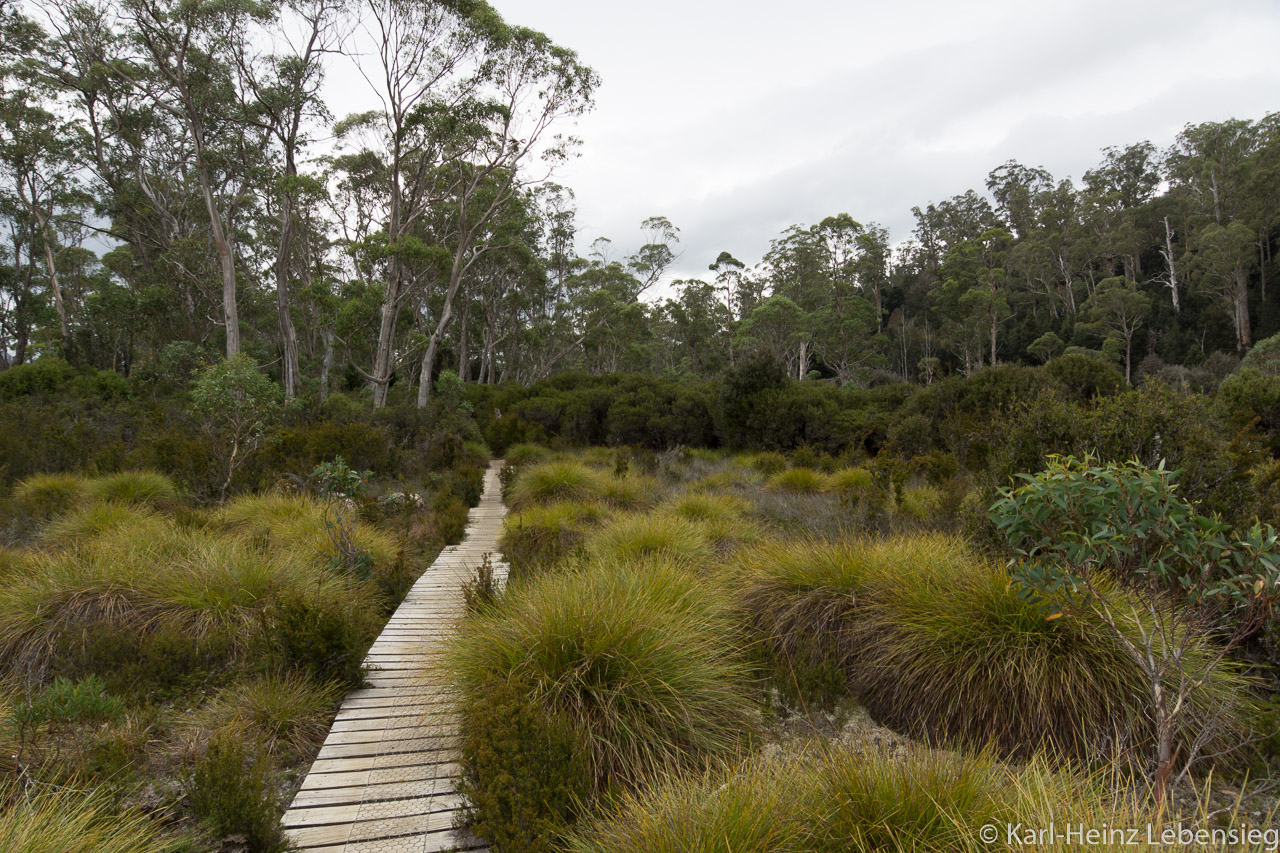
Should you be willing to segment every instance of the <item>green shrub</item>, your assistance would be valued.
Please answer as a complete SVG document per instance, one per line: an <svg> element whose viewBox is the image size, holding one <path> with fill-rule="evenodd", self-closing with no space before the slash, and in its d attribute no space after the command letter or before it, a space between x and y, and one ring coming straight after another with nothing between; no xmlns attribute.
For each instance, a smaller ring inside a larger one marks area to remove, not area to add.
<svg viewBox="0 0 1280 853"><path fill-rule="evenodd" d="M46 520L70 511L84 496L86 484L84 479L76 475L66 474L41 474L29 477L19 483L14 489L11 501L16 509L35 519Z"/></svg>
<svg viewBox="0 0 1280 853"><path fill-rule="evenodd" d="M41 358L0 372L0 400L9 400L20 397L52 394L74 379L76 374L74 369L65 361L55 358Z"/></svg>
<svg viewBox="0 0 1280 853"><path fill-rule="evenodd" d="M827 487L827 482L823 475L809 468L793 468L788 470L781 471L769 477L766 484L768 488L779 491L800 494L810 494L824 491Z"/></svg>
<svg viewBox="0 0 1280 853"><path fill-rule="evenodd" d="M804 468L814 470L819 469L819 459L818 455L813 448L806 445L798 448L792 453L790 463L792 468Z"/></svg>
<svg viewBox="0 0 1280 853"><path fill-rule="evenodd" d="M624 517L610 522L592 536L587 543L587 551L597 558L609 558L626 561L653 558L669 559L689 564L699 564L709 560L712 555L711 545L697 525L684 519L655 514L644 514Z"/></svg>
<svg viewBox="0 0 1280 853"><path fill-rule="evenodd" d="M467 797L467 819L471 830L499 850L552 853L567 827L573 823L590 792L589 770L578 737L565 717L550 714L530 697L536 692L527 685L497 681L478 690L462 719L460 752L462 756L461 792Z"/></svg>
<svg viewBox="0 0 1280 853"><path fill-rule="evenodd" d="M583 545L588 531L602 522L607 514L600 504L568 501L537 506L510 515L505 522L500 546L509 564L512 579L518 580L533 576L560 564Z"/></svg>
<svg viewBox="0 0 1280 853"><path fill-rule="evenodd" d="M223 732L212 736L204 755L196 764L189 787L188 796L193 811L220 837L243 835L248 853L282 853L289 847L279 820L281 812L277 804L268 760L235 734Z"/></svg>
<svg viewBox="0 0 1280 853"><path fill-rule="evenodd" d="M746 669L738 656L732 620L723 603L725 595L688 571L666 563L635 565L591 562L572 572L544 575L534 583L512 588L490 612L471 618L450 641L443 664L460 690L463 721L485 713L495 689L514 689L558 730L572 734L572 744L563 751L585 762L584 800L588 803L612 788L634 786L665 772L689 767L734 750L750 727L751 705L745 686ZM477 790L510 783L521 768L479 766L464 754L464 770ZM541 814L550 819L561 806L543 802Z"/></svg>
<svg viewBox="0 0 1280 853"><path fill-rule="evenodd" d="M602 499L608 480L606 475L579 462L564 461L539 464L523 470L511 488L508 501L512 508L518 510L537 504L544 504L559 501L585 501Z"/></svg>
<svg viewBox="0 0 1280 853"><path fill-rule="evenodd" d="M147 505L159 508L173 507L181 500L181 494L176 485L165 475L149 471L134 471L120 473L90 480L85 485L85 492L94 499L128 505Z"/></svg>

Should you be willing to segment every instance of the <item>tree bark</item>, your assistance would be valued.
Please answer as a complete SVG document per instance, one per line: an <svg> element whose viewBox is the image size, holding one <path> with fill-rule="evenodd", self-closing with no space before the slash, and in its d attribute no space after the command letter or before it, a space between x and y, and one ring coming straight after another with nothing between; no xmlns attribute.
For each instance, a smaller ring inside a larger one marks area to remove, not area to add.
<svg viewBox="0 0 1280 853"><path fill-rule="evenodd" d="M236 277L234 261L234 249L216 206L207 170L203 164L198 162L197 170L204 200L210 220L211 233L218 251L223 287L223 307L226 336L226 356L230 358L239 353L241 347L236 288ZM203 151L197 151L197 161L202 155Z"/></svg>
<svg viewBox="0 0 1280 853"><path fill-rule="evenodd" d="M469 241L463 239L455 252L450 274L450 283L445 295L440 317L430 338L427 349L423 357L421 368L421 379L418 392L418 407L425 407L429 401L431 389L431 379L441 339L452 318L453 304L460 285L463 266L463 258Z"/></svg>
<svg viewBox="0 0 1280 853"><path fill-rule="evenodd" d="M287 189L282 195L280 219L281 229L275 269L278 314L283 350L282 383L286 399L293 399L298 394L300 379L297 334L291 315L288 288L288 274L293 222L293 197ZM286 166L286 178L293 177L296 173L291 156Z"/></svg>

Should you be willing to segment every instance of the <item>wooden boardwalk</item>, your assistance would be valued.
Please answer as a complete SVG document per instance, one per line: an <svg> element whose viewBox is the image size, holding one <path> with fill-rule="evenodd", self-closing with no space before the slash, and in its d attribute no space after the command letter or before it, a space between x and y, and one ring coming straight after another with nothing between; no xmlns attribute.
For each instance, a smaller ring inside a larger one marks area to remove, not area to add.
<svg viewBox="0 0 1280 853"><path fill-rule="evenodd" d="M344 701L327 738L283 820L289 838L301 853L424 853L451 850L486 850L484 843L452 828L461 802L455 788L457 723L444 685L429 674L434 655L463 612L461 585L472 578L485 553L492 554L496 577L505 577L507 567L498 560L497 543L505 513L498 476L502 462L494 461L486 472L481 502L471 510L463 542L445 549L415 584L371 648L366 659L368 687L352 691Z"/></svg>

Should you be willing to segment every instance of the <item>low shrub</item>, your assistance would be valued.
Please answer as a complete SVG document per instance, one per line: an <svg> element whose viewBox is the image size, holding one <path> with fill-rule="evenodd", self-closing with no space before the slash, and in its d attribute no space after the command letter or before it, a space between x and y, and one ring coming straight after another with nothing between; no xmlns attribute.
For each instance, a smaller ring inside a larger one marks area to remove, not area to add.
<svg viewBox="0 0 1280 853"><path fill-rule="evenodd" d="M826 480L822 474L809 468L792 468L775 474L769 477L766 484L768 488L778 491L805 494L810 494L824 491L827 486Z"/></svg>
<svg viewBox="0 0 1280 853"><path fill-rule="evenodd" d="M530 719L550 722L557 734L548 741L567 757L558 767L570 768L582 761L581 781L564 782L590 803L607 791L636 786L646 780L734 751L750 727L752 704L743 681L748 673L736 650L733 624L721 593L689 571L666 562L636 565L588 562L575 571L545 575L533 583L511 588L492 610L471 618L451 640L443 664L460 691L463 721L486 715L496 689L514 691L537 712ZM475 791L512 783L524 765L523 750L512 753L513 767L464 751L464 773ZM554 802L529 803L539 818L554 822L562 807ZM544 751L549 737L535 730L533 752ZM489 821L502 819L500 811L480 818Z"/></svg>
<svg viewBox="0 0 1280 853"><path fill-rule="evenodd" d="M585 501L602 499L609 478L599 471L579 462L565 461L539 464L522 471L510 489L507 502L513 509L520 510L536 504L544 504L559 501Z"/></svg>
<svg viewBox="0 0 1280 853"><path fill-rule="evenodd" d="M787 458L777 451L767 451L756 454L750 460L749 464L766 476L772 476L787 469Z"/></svg>
<svg viewBox="0 0 1280 853"><path fill-rule="evenodd" d="M247 744L236 734L224 731L212 737L203 756L197 762L189 785L188 796L192 809L218 837L242 836L248 853L281 853L288 849L288 843L279 821L280 813L271 779L268 759L251 744Z"/></svg>
<svg viewBox="0 0 1280 853"><path fill-rule="evenodd" d="M557 843L578 815L590 793L589 770L570 722L562 715L551 715L531 698L535 691L524 684L497 681L478 690L462 721L460 748L464 763L459 787L467 799L467 822L471 831L490 842L495 849L539 853L551 853L559 848Z"/></svg>
<svg viewBox="0 0 1280 853"><path fill-rule="evenodd" d="M85 491L92 498L103 501L109 501L127 505L146 505L158 508L171 508L181 500L181 491L167 476L151 471L129 471L89 480L85 485Z"/></svg>

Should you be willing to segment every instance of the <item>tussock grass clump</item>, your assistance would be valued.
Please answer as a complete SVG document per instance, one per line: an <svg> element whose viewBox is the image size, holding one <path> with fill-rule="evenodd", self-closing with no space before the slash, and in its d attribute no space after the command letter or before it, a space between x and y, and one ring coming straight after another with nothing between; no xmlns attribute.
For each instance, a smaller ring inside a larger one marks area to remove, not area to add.
<svg viewBox="0 0 1280 853"><path fill-rule="evenodd" d="M224 732L262 744L267 754L288 756L296 760L313 754L328 733L330 717L344 691L342 685L334 682L317 682L299 673L270 673L255 678L239 681L223 689L201 708L193 722L193 729L202 732Z"/></svg>
<svg viewBox="0 0 1280 853"><path fill-rule="evenodd" d="M828 488L854 507L859 507L874 511L882 510L889 503L889 494L875 483L872 473L866 469L857 467L840 469L828 477Z"/></svg>
<svg viewBox="0 0 1280 853"><path fill-rule="evenodd" d="M41 536L43 542L59 546L65 546L110 533L114 534L123 532L141 541L160 535L169 526L165 519L148 507L114 502L93 502L75 509L51 522L44 530Z"/></svg>
<svg viewBox="0 0 1280 853"><path fill-rule="evenodd" d="M944 498L942 491L933 486L925 484L909 484L902 489L898 499L898 510L909 519L916 522L937 521L943 508Z"/></svg>
<svg viewBox="0 0 1280 853"><path fill-rule="evenodd" d="M16 485L11 496L11 502L15 509L35 519L46 520L67 512L83 499L86 489L86 481L80 476L69 474L41 474L29 477Z"/></svg>
<svg viewBox="0 0 1280 853"><path fill-rule="evenodd" d="M645 514L622 517L610 523L590 537L587 543L588 553L597 558L611 558L628 561L656 558L668 559L693 564L702 564L713 556L712 544L699 526L682 518L661 514Z"/></svg>
<svg viewBox="0 0 1280 853"><path fill-rule="evenodd" d="M582 546L589 530L598 525L607 517L607 512L601 503L566 501L543 505L536 505L507 517L499 544L510 566L511 577L517 580L537 575L562 563Z"/></svg>
<svg viewBox="0 0 1280 853"><path fill-rule="evenodd" d="M658 481L652 477L641 474L630 474L625 476L606 478L602 485L601 496L609 505L622 510L636 510L652 506L656 501L661 490Z"/></svg>
<svg viewBox="0 0 1280 853"><path fill-rule="evenodd" d="M279 643L278 632L264 616L283 601L304 611L313 622L326 612L345 624L377 609L367 592L304 558L285 554L265 555L245 537L218 532L184 529L135 508L123 508L143 521L109 527L64 549L34 552L0 589L0 658L11 669L43 677L56 654L67 653L66 642L113 628L119 650L113 665L124 666L138 653L135 644L154 634L178 635L193 643L230 643L226 655L243 656L263 642ZM324 637L308 641L325 645Z"/></svg>
<svg viewBox="0 0 1280 853"><path fill-rule="evenodd" d="M696 522L729 520L744 518L750 508L745 501L732 495L724 495L693 491L680 495L668 503L667 510L674 515Z"/></svg>
<svg viewBox="0 0 1280 853"><path fill-rule="evenodd" d="M535 465L521 471L509 491L508 502L512 509L521 510L537 504L545 504L560 501L590 501L602 499L609 479L604 473L578 462L562 461Z"/></svg>
<svg viewBox="0 0 1280 853"><path fill-rule="evenodd" d="M767 477L782 471L788 467L788 460L783 454L772 451L766 451L737 457L737 461L744 466L754 468Z"/></svg>
<svg viewBox="0 0 1280 853"><path fill-rule="evenodd" d="M158 508L170 508L179 503L182 497L181 492L171 479L162 474L151 471L128 471L89 480L85 486L86 493L95 500L110 501L130 505L146 505Z"/></svg>
<svg viewBox="0 0 1280 853"><path fill-rule="evenodd" d="M106 798L69 791L57 792L36 788L20 792L13 783L0 784L0 800L8 805L0 811L0 849L10 853L121 853L177 853L191 848L184 840L162 834L157 824L140 814L120 811L111 807Z"/></svg>
<svg viewBox="0 0 1280 853"><path fill-rule="evenodd" d="M582 763L584 776L580 786L588 802L609 789L630 787L735 750L750 727L753 705L745 685L747 670L736 649L732 619L720 594L691 571L667 561L637 565L591 561L570 572L545 575L533 583L513 588L492 610L472 618L451 641L443 664L462 693L464 778L468 778L474 809L485 820L497 820L514 807L484 800L484 792L495 790L492 773L513 773L519 754L544 752L549 741L543 728L526 744L509 744L505 770L476 750L491 739L486 731L469 731L475 720L494 715L494 696L515 689L510 698L536 709L540 718L555 721L555 731L571 733L568 752ZM544 815L554 804L532 790L517 812Z"/></svg>
<svg viewBox="0 0 1280 853"><path fill-rule="evenodd" d="M240 496L230 501L215 516L215 524L260 539L272 553L302 558L319 566L331 567L339 557L337 547L326 524L324 507L315 499L306 495L270 492L261 494ZM351 543L370 557L373 572L386 571L400 556L400 547L392 536L362 521L355 521Z"/></svg>
<svg viewBox="0 0 1280 853"><path fill-rule="evenodd" d="M847 692L860 696L877 720L918 737L981 747L990 744L1009 755L1048 750L1079 758L1095 758L1147 740L1152 734L1144 710L1147 700L1143 677L1104 627L1085 613L1073 612L1049 621L1041 604L1021 598L1004 568L973 555L961 540L943 535L905 535L886 540L765 545L748 551L742 561L745 612L766 646L769 665L780 689L823 701ZM1223 667L1200 692L1192 717L1208 723L1215 709L1226 708L1228 722L1239 714L1248 682L1233 668ZM1241 733L1219 720L1214 748L1227 748L1239 741Z"/></svg>
<svg viewBox="0 0 1280 853"><path fill-rule="evenodd" d="M803 494L812 494L827 490L826 478L820 473L809 468L792 468L776 473L769 477L766 484L769 489L783 492Z"/></svg>
<svg viewBox="0 0 1280 853"><path fill-rule="evenodd" d="M721 853L865 853L945 851L964 853L1007 848L1004 824L1044 827L1074 823L1092 827L1140 827L1147 819L1133 806L1100 792L1086 777L1073 773L1052 773L1040 758L1016 769L1000 764L987 755L967 756L915 747L896 754L836 746L795 750L770 758L753 758L740 766L699 777L672 779L655 791L624 797L616 809L574 832L567 846L574 853ZM994 843L983 841L979 831L989 824L1002 829ZM1128 835L1121 832L1103 850L1123 849ZM1062 849L1068 845L1052 841L1035 849Z"/></svg>

